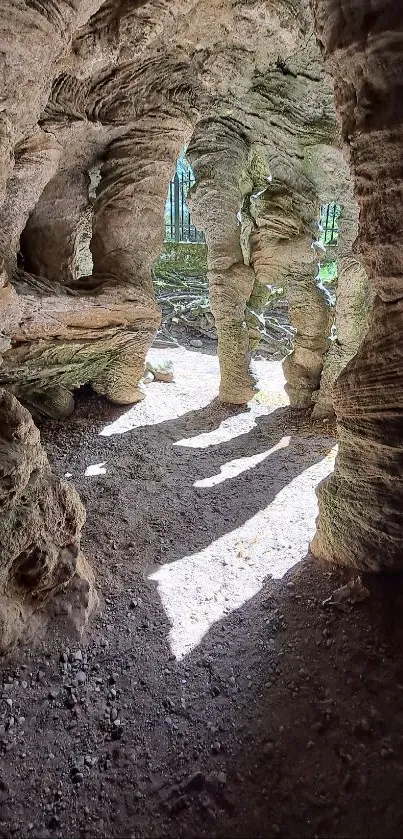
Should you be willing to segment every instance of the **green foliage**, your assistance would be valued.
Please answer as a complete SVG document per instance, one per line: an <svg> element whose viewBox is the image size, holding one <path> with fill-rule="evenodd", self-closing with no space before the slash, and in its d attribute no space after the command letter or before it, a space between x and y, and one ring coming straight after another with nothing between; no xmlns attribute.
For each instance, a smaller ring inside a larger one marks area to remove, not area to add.
<svg viewBox="0 0 403 839"><path fill-rule="evenodd" d="M334 284L337 279L337 262L333 261L331 262L323 263L320 265L318 278L322 283L329 284Z"/></svg>
<svg viewBox="0 0 403 839"><path fill-rule="evenodd" d="M160 284L167 278L175 274L186 276L197 276L207 274L207 245L204 243L178 243L169 241L164 243L164 248L154 266L153 274L156 282Z"/></svg>

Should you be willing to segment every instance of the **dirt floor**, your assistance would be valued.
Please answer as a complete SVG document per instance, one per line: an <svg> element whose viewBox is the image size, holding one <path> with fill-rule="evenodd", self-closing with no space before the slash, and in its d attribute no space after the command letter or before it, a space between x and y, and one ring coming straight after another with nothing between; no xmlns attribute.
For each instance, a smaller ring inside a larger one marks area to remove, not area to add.
<svg viewBox="0 0 403 839"><path fill-rule="evenodd" d="M70 422L44 425L41 433L56 472L74 482L86 504L88 518L82 546L95 567L101 605L82 639L64 636L56 624L33 650L19 649L2 662L0 674L0 835L24 837L210 837L401 837L403 833L403 737L402 587L400 577L369 580L370 599L341 611L322 603L347 576L318 565L306 554L316 515L315 485L332 470L336 442L287 408L280 365L263 359L258 362L262 392L248 410L230 411L215 404L218 373L216 357L184 347L168 352L176 367L175 384L149 384L146 402L129 409L115 408L96 398L82 398Z"/></svg>

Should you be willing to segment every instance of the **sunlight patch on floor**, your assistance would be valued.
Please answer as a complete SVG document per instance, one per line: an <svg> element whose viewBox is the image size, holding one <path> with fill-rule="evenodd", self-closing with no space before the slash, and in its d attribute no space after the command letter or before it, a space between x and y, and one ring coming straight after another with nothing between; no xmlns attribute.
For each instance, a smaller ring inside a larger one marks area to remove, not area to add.
<svg viewBox="0 0 403 839"><path fill-rule="evenodd" d="M106 474L106 461L98 463L89 465L86 469L84 476L87 477L92 477Z"/></svg>
<svg viewBox="0 0 403 839"><path fill-rule="evenodd" d="M204 408L217 397L219 386L219 369L218 358L214 355L192 352L184 347L163 350L153 348L148 357L159 362L168 359L174 362L175 380L171 383L153 382L147 386L146 399L123 411L120 417L104 426L99 432L99 436L107 437L123 434L140 427L151 426L176 419L188 413ZM262 391L265 395L264 405L255 400L250 403L252 416L264 413L277 407L287 404L288 400L283 389L284 379L281 363L258 357L253 363ZM229 432L229 438L220 437L220 442L224 439L231 439L233 435Z"/></svg>
<svg viewBox="0 0 403 839"><path fill-rule="evenodd" d="M271 448L261 453L232 460L220 467L220 473L197 481L192 485L196 488L205 488L212 487L224 482L225 480L233 478L254 467L266 459L275 452L288 446L291 438L289 436L281 438L280 442Z"/></svg>
<svg viewBox="0 0 403 839"><path fill-rule="evenodd" d="M221 443L227 442L250 432L256 425L256 418L260 416L266 416L276 408L269 410L264 406L251 402L249 408L248 413L244 414L241 427L237 414L222 421L218 427L208 432L204 432L192 437L183 439L172 444L175 446L202 449L217 445Z"/></svg>
<svg viewBox="0 0 403 839"><path fill-rule="evenodd" d="M171 650L177 659L181 659L199 644L211 626L241 607L258 593L266 577L282 578L286 572L306 555L309 542L314 535L317 503L314 489L333 469L336 450L335 446L324 459L305 470L280 491L268 506L250 519L241 527L219 538L204 550L162 567L148 578L156 582L162 604L172 627L169 636Z"/></svg>

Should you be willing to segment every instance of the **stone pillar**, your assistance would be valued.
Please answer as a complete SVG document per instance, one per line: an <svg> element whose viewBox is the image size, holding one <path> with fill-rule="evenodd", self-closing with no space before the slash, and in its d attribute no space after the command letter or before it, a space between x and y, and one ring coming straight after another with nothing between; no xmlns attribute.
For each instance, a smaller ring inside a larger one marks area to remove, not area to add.
<svg viewBox="0 0 403 839"><path fill-rule="evenodd" d="M101 171L101 178L93 211L93 233L90 247L93 259L94 277L100 282L119 287L127 286L140 294L143 307L147 309L150 316L143 322L139 321L131 327L131 341L114 355L113 363L91 382L95 390L108 396L111 401L130 404L144 397L144 393L137 385L143 374L146 354L154 339L160 317L154 294L151 271L163 243L164 210L168 187L178 157L188 135L188 126L184 118L164 117L161 111L140 118L135 127L109 145Z"/></svg>
<svg viewBox="0 0 403 839"><path fill-rule="evenodd" d="M267 184L265 189L250 200L250 213L254 221L250 236L250 261L259 284L284 287L289 306L289 319L296 332L293 351L282 363L287 382L286 389L292 405L298 407L311 406L312 396L319 386L324 354L327 348L330 329L330 309L326 296L316 284L317 260L311 246L312 240L313 222L318 212L318 203L313 183L295 168L294 178L287 181L273 180ZM260 295L260 305L264 306L264 295Z"/></svg>
<svg viewBox="0 0 403 839"><path fill-rule="evenodd" d="M401 96L403 81L403 6L394 2L385 2L369 15L367 0L359 0L350 8L333 0L312 0L317 33L330 71L335 79L335 98L345 141L349 142L356 197L360 208L358 248L376 295L367 333L356 355L343 370L334 387L334 402L338 423L339 450L333 475L319 488L319 519L311 550L317 557L363 570L397 570L403 567L403 251L403 170L403 105Z"/></svg>
<svg viewBox="0 0 403 839"><path fill-rule="evenodd" d="M245 317L246 304L252 292L255 277L252 268L245 264L240 240L241 232L240 213L244 197L251 190L251 182L247 175L248 151L248 141L240 126L229 118L203 119L197 126L187 151L187 156L192 166L196 181L189 200L193 221L205 234L208 250L207 256L211 306L217 330L221 380L219 392L220 399L224 402L236 404L245 404L253 397L255 390L255 381L250 368L250 356L249 335Z"/></svg>
<svg viewBox="0 0 403 839"><path fill-rule="evenodd" d="M334 324L336 333L325 356L319 391L317 392L312 418L317 419L334 416L332 392L333 384L347 363L356 353L366 333L368 325L368 318L372 303L372 296L366 271L361 263L353 253L353 247L358 231L358 207L351 193L346 198L339 217L339 230L337 246L335 255L338 272Z"/></svg>

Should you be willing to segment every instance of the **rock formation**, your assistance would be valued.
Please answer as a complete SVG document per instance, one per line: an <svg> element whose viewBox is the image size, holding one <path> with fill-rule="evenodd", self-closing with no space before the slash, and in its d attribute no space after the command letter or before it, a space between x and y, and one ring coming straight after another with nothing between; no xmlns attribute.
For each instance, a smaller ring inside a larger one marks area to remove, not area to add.
<svg viewBox="0 0 403 839"><path fill-rule="evenodd" d="M1 510L0 515L0 653L20 637L34 616L37 623L45 620L50 599L60 593L64 594L63 611L82 627L96 602L92 573L80 551L80 533L85 520L85 511L74 488L53 476L45 454L40 443L39 434L28 411L20 405L13 395L3 390L0 394L0 456L1 460L0 487Z"/></svg>
<svg viewBox="0 0 403 839"><path fill-rule="evenodd" d="M403 348L401 337L403 322L402 237L402 150L403 8L392 0L377 3L370 11L366 0L357 0L351 5L335 0L312 0L317 33L328 68L335 78L335 102L341 121L343 137L349 148L356 197L360 208L358 248L376 296L366 336L354 358L347 365L333 387L338 426L339 450L334 473L319 490L319 509L318 530L312 545L313 552L322 559L369 570L394 570L402 567L403 553Z"/></svg>
<svg viewBox="0 0 403 839"><path fill-rule="evenodd" d="M275 15L263 2L229 4L186 1L185 6L147 0L134 4L128 0L45 2L23 8L14 0L3 0L4 20L10 21L1 38L8 65L1 148L3 201L0 210L0 249L9 279L18 295L19 314L6 351L0 381L37 413L63 417L74 408L73 390L87 383L116 403L132 403L144 396L140 382L146 353L160 320L149 271L161 245L163 208L168 184L178 153L197 125L189 150L199 182L191 203L201 226L206 228L213 311L217 320L222 378L220 391L222 400L244 402L253 394L253 377L249 368L249 331L245 326L245 310L261 296L253 275L261 284L264 264L268 281L277 271L289 274L291 309L297 329L295 352L285 363L292 403L307 404L318 386L328 337L328 311L314 280L316 265L310 248L313 223L322 191L315 148L336 142L336 129L331 92L313 35L307 0L277 2ZM263 219L262 226L255 222L248 266L240 247L240 227L236 217L245 203ZM78 276L77 257L82 228L92 220L91 276ZM28 107L20 91L35 78ZM98 175L94 201L89 197L90 175ZM35 49L44 44L40 63L34 72ZM264 201L252 197L267 187ZM28 53L22 65L16 57Z"/></svg>
<svg viewBox="0 0 403 839"><path fill-rule="evenodd" d="M74 409L74 390L87 383L114 402L129 404L141 398L145 356L161 319L151 283L151 268L161 245L163 210L168 184L179 152L187 142L197 181L191 201L196 223L206 231L212 303L219 337L222 400L243 403L253 394L254 381L249 362L254 339L247 313L263 304L265 284L286 282L297 335L295 349L285 365L291 402L297 405L322 404L317 392L329 335L329 311L315 281L315 256L310 247L320 202L337 199L326 175L325 157L340 154L331 90L313 34L308 0L277 0L275 5L262 2L135 0L0 0L1 109L0 120L0 282L1 328L0 409L2 431L3 541L1 546L3 647L19 634L29 615L53 593L70 587L87 608L93 590L78 546L83 512L74 490L52 477L34 425L16 396L37 415L66 416ZM361 251L377 296L367 335L333 389L340 430L340 450L336 472L320 493L321 516L313 550L329 559L372 568L397 565L401 554L401 350L398 340L402 317L400 249L400 13L395 3L385 1L379 11L365 16L366 0L356 0L351 14L340 0L312 0L317 28L330 72L336 75L336 98L345 140L350 143L360 211L359 236ZM359 269L350 254L355 223L354 212L346 203L345 218L352 221L340 253L340 321L344 308L356 308L345 292ZM354 350L360 336L350 339L339 327L342 356L335 361L335 346L327 354L322 384L323 406L335 371ZM92 225L88 275L77 269L83 229Z"/></svg>
<svg viewBox="0 0 403 839"><path fill-rule="evenodd" d="M353 245L356 239L358 230L358 208L349 188L348 193L342 197L341 212L339 218L339 229L337 245L333 250L332 256L337 262L338 275L334 319L335 335L325 356L319 389L314 395L315 403L312 415L314 419L334 416L332 388L335 381L348 362L356 353L366 333L368 326L368 319L372 303L372 295L366 271L357 256L353 254Z"/></svg>

